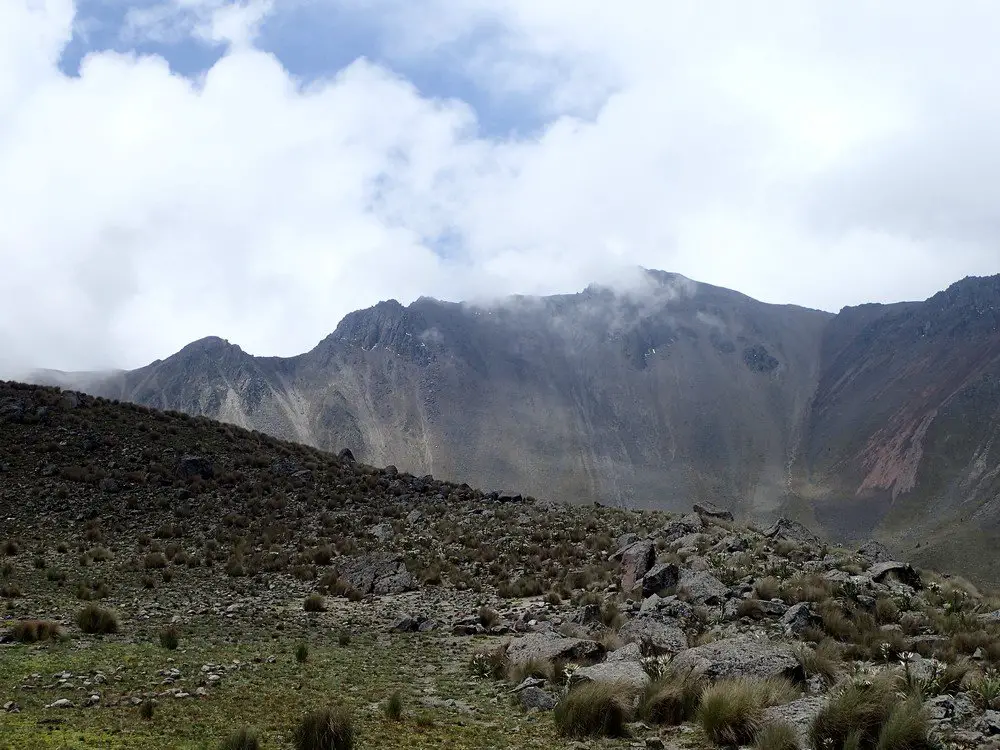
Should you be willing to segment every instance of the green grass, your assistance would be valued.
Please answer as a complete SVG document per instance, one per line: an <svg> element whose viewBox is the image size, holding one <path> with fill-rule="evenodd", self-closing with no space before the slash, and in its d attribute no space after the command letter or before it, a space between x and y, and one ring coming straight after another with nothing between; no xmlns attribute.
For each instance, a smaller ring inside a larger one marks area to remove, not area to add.
<svg viewBox="0 0 1000 750"><path fill-rule="evenodd" d="M235 644L205 632L190 637L182 649L166 652L155 642L128 643L121 637L53 643L42 648L17 645L4 650L0 665L0 697L16 699L23 709L20 714L0 713L0 750L166 750L211 750L227 738L235 726L254 727L263 748L291 748L294 726L307 712L339 703L353 711L358 738L354 748L392 750L451 747L460 750L496 748L548 748L559 745L552 718L525 716L510 711L503 683L471 679L465 668L472 651L482 644L435 635L357 634L349 646L340 646L329 633L311 643L308 663L298 663L293 656L298 641L263 634ZM47 709L43 707L63 696L79 702L82 694L50 689L20 690L31 674L51 675L66 670L75 675L99 671L116 676L98 688L104 705L99 708ZM158 671L174 666L184 678L173 686L194 692L202 664L232 664L236 659L241 663L202 699L159 697L153 718L144 722L130 699L164 691ZM420 693L469 703L472 714L451 708L425 705L395 721L378 708L386 696L410 684L420 684Z"/></svg>

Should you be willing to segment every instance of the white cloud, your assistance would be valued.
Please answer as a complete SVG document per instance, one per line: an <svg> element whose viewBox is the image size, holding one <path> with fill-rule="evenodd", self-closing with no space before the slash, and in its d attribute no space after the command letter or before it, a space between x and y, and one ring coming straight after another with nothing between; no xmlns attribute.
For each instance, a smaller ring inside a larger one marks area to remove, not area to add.
<svg viewBox="0 0 1000 750"><path fill-rule="evenodd" d="M547 123L530 137L486 137L468 103L430 98L392 70L363 60L305 87L256 45L264 18L283 6L221 0L174 0L129 14L130 38L190 35L227 46L228 53L196 81L178 77L162 59L95 51L84 60L78 77L65 77L56 65L75 24L70 0L7 0L0 10L0 364L74 368L143 364L203 335L220 334L258 354L293 354L313 346L349 311L391 296L406 301L424 294L452 299L576 290L635 264L672 270L766 299L835 309L846 303L924 297L965 274L1000 272L1000 210L990 201L990 186L1000 179L999 110L989 92L1000 55L990 36L1000 9L983 1L945 12L932 3L754 3L568 0L340 1L384 28L388 47L373 51L397 68L461 62L463 74L486 95L514 98Z"/></svg>

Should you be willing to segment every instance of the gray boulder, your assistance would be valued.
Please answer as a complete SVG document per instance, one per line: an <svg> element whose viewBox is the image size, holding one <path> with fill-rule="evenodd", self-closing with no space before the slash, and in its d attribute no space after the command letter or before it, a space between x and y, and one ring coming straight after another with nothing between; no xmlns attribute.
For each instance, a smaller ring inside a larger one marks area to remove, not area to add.
<svg viewBox="0 0 1000 750"><path fill-rule="evenodd" d="M799 522L784 518L780 518L763 532L764 536L774 539L782 539L792 541L803 542L813 544L820 540L810 530Z"/></svg>
<svg viewBox="0 0 1000 750"><path fill-rule="evenodd" d="M553 660L557 659L582 663L592 663L600 659L604 652L603 647L597 642L584 639L562 637L554 634L536 633L512 639L507 647L507 656L512 664L522 664L534 659L545 660Z"/></svg>
<svg viewBox="0 0 1000 750"><path fill-rule="evenodd" d="M800 602L790 607L782 616L779 623L785 628L786 632L798 635L808 628L820 625L822 621L819 616L813 613L808 602Z"/></svg>
<svg viewBox="0 0 1000 750"><path fill-rule="evenodd" d="M858 548L857 553L861 558L872 564L889 561L892 559L892 554L884 544L875 540L868 540Z"/></svg>
<svg viewBox="0 0 1000 750"><path fill-rule="evenodd" d="M678 566L672 563L660 563L653 566L645 575L642 579L642 589L643 597L649 597L656 594L666 589L670 589L676 587L680 579L680 572Z"/></svg>
<svg viewBox="0 0 1000 750"><path fill-rule="evenodd" d="M799 683L805 683L805 675L794 652L790 646L765 639L746 636L738 636L686 650L676 655L672 662L673 667L680 670L691 669L713 679L744 677L759 679L783 677Z"/></svg>
<svg viewBox="0 0 1000 750"><path fill-rule="evenodd" d="M215 476L214 466L210 460L202 456L190 455L185 455L178 459L176 466L176 473L178 477L188 480L198 477L206 480L211 479Z"/></svg>
<svg viewBox="0 0 1000 750"><path fill-rule="evenodd" d="M687 639L683 630L676 625L651 616L645 616L641 615L623 624L619 631L619 636L626 642L637 642L643 651L659 654L680 652L687 648Z"/></svg>
<svg viewBox="0 0 1000 750"><path fill-rule="evenodd" d="M680 576L679 587L686 592L691 601L699 604L716 605L721 604L729 595L729 588L708 572L702 571L686 571Z"/></svg>
<svg viewBox="0 0 1000 750"><path fill-rule="evenodd" d="M608 653L606 659L607 662L621 661L631 661L640 662L643 658L643 654L639 642L633 641L617 649Z"/></svg>
<svg viewBox="0 0 1000 750"><path fill-rule="evenodd" d="M650 678L639 662L627 660L616 660L601 663L575 670L571 676L569 683L570 687L583 682L609 682L622 684L640 691L650 682Z"/></svg>
<svg viewBox="0 0 1000 750"><path fill-rule="evenodd" d="M712 503L706 502L699 504L694 504L693 509L695 513L704 518L708 518L716 520L733 521L734 517L731 511L723 509Z"/></svg>
<svg viewBox="0 0 1000 750"><path fill-rule="evenodd" d="M522 707L526 710L531 710L548 711L554 709L557 703L557 698L551 693L536 686L529 686L519 691L518 695L518 699Z"/></svg>
<svg viewBox="0 0 1000 750"><path fill-rule="evenodd" d="M338 559L337 565L340 576L350 583L352 587L364 594L386 595L402 593L416 588L416 581L406 568L401 556L384 554L369 554Z"/></svg>
<svg viewBox="0 0 1000 750"><path fill-rule="evenodd" d="M621 559L622 575L622 590L626 592L631 591L653 566L655 562L655 546L651 540L640 540L622 551Z"/></svg>
<svg viewBox="0 0 1000 750"><path fill-rule="evenodd" d="M824 696L808 696L783 705L771 707L765 710L762 723L766 725L774 723L784 723L789 725L796 731L799 747L809 747L809 730L814 720L826 704L828 699Z"/></svg>
<svg viewBox="0 0 1000 750"><path fill-rule="evenodd" d="M922 588L922 583L919 575L910 564L897 561L888 561L875 564L868 570L867 575L870 580L876 583L882 583L891 575L902 583L918 590Z"/></svg>

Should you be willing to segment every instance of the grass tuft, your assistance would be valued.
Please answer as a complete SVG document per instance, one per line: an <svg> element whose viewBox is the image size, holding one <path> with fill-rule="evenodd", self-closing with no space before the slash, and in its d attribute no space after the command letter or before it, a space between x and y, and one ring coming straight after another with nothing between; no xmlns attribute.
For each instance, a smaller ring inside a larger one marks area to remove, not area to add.
<svg viewBox="0 0 1000 750"><path fill-rule="evenodd" d="M76 622L83 632L89 634L109 634L118 633L119 623L117 616L111 611L94 604L89 604L77 613Z"/></svg>
<svg viewBox="0 0 1000 750"><path fill-rule="evenodd" d="M564 735L574 737L600 736L609 737L628 737L627 725L633 715L632 704L635 692L634 688L614 682L588 682L573 689L560 700L554 711L554 720L559 731Z"/></svg>
<svg viewBox="0 0 1000 750"><path fill-rule="evenodd" d="M355 738L353 720L347 709L339 706L318 710L308 714L301 720L294 732L294 743L297 750L352 750Z"/></svg>
<svg viewBox="0 0 1000 750"><path fill-rule="evenodd" d="M783 722L770 723L761 728L757 733L754 742L754 749L759 750L800 750L797 731L790 725Z"/></svg>
<svg viewBox="0 0 1000 750"><path fill-rule="evenodd" d="M642 719L657 724L677 725L694 718L707 684L703 677L693 672L670 672L648 684L641 697L639 704L639 714Z"/></svg>
<svg viewBox="0 0 1000 750"><path fill-rule="evenodd" d="M742 745L751 743L762 726L763 711L768 707L793 700L798 693L787 680L778 679L758 680L739 678L719 682L704 691L697 715L702 728L711 740L720 745Z"/></svg>
<svg viewBox="0 0 1000 750"><path fill-rule="evenodd" d="M261 744L255 731L249 728L244 727L234 732L219 744L219 750L260 750Z"/></svg>

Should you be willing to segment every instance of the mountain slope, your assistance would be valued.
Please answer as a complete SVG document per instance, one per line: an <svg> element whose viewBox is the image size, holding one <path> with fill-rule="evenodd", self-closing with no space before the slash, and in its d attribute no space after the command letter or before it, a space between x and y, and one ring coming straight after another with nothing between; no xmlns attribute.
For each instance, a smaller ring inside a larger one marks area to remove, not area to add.
<svg viewBox="0 0 1000 750"><path fill-rule="evenodd" d="M947 542L960 530L967 550L991 542L1000 522L1000 276L964 279L926 301L846 308L836 315L790 306L763 304L744 295L663 272L647 271L638 285L622 291L593 286L578 294L539 298L516 297L487 308L423 298L406 307L392 300L352 314L310 352L287 359L254 357L220 339L208 338L139 370L77 382L90 393L208 416L327 449L349 448L367 462L560 500L677 510L707 499L761 520L784 512L837 537L880 536L920 560L948 568Z"/></svg>
<svg viewBox="0 0 1000 750"><path fill-rule="evenodd" d="M581 294L539 298L514 298L489 309L422 299L405 308L393 300L350 315L312 351L292 359L255 358L216 338L196 342L172 357L89 388L96 394L209 416L329 449L351 448L359 459L378 465L395 464L415 473L438 473L493 487L505 487L556 499L678 509L697 499L713 499L749 511L770 510L786 490L789 466L818 373L820 333L831 315L795 307L768 305L734 292L664 273L647 272L641 286L619 293L593 286Z"/></svg>

